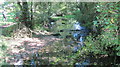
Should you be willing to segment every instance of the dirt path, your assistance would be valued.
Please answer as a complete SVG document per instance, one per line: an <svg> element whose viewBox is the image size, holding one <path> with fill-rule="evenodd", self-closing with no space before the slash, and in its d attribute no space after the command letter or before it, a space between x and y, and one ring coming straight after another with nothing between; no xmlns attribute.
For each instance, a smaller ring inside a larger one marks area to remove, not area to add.
<svg viewBox="0 0 120 67"><path fill-rule="evenodd" d="M31 59L33 55L39 51L41 50L39 49L41 49L45 46L52 44L53 44L53 42L60 40L60 39L53 36L44 36L40 37L28 38L24 38L10 39L6 39L7 42L8 40L8 46L9 48L7 50L7 54L8 54L13 57L5 57L5 61L10 64L14 64L18 62L20 58L21 59L26 60Z"/></svg>

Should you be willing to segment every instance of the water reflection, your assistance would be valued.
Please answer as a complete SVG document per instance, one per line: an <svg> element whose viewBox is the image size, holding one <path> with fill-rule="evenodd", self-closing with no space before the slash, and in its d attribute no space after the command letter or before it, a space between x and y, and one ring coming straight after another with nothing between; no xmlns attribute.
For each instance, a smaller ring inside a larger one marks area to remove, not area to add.
<svg viewBox="0 0 120 67"><path fill-rule="evenodd" d="M81 63L77 63L76 62L75 67L85 67L89 65L90 64L90 60L88 59L87 59Z"/></svg>
<svg viewBox="0 0 120 67"><path fill-rule="evenodd" d="M76 23L73 25L74 30L73 28L74 31L73 34L72 34L75 40L79 42L77 47L76 45L73 50L73 52L77 52L80 48L84 46L84 42L85 38L88 34L89 32L86 27L84 27L80 25L82 23L78 22L74 22Z"/></svg>
<svg viewBox="0 0 120 67"><path fill-rule="evenodd" d="M34 59L32 59L30 63L31 67L36 67L36 64Z"/></svg>

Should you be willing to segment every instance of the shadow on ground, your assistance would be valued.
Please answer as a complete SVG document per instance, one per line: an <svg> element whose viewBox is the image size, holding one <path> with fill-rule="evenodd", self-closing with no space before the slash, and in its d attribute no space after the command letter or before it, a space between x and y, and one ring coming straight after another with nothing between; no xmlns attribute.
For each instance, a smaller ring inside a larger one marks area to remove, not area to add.
<svg viewBox="0 0 120 67"><path fill-rule="evenodd" d="M50 45L52 46L53 43L58 41L62 39L58 38L56 38L56 37L49 35L40 35L42 34L35 36L37 37L27 38L18 38L14 39L10 38L5 40L8 42L8 46L9 48L7 50L6 54L11 55L7 57L2 57L6 60L4 61L10 64L14 64L18 62L20 60L18 59L28 60L32 59L35 54L41 52L43 53L44 51L44 49L47 50L47 48L42 49L44 48L43 47Z"/></svg>

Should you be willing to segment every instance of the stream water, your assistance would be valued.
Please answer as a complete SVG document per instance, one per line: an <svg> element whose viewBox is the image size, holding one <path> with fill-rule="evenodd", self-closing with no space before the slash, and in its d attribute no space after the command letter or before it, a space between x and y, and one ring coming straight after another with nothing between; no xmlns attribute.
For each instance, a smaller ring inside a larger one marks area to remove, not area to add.
<svg viewBox="0 0 120 67"><path fill-rule="evenodd" d="M84 27L80 25L82 23L77 22L72 26L74 27L73 32L73 34L72 34L75 40L79 42L79 43L76 44L80 47L76 47L75 45L74 49L74 52L76 52L85 45L84 42L85 38L88 34L89 33L87 28Z"/></svg>
<svg viewBox="0 0 120 67"><path fill-rule="evenodd" d="M74 27L73 37L80 43L77 43L78 46L77 47L75 46L73 51L76 52L80 49L85 45L84 42L85 38L88 34L89 33L87 28L84 27L80 25L82 23L77 22L73 25ZM75 67L86 67L84 66L89 65L90 61L89 59L85 59L82 63L77 62L79 63L75 63Z"/></svg>
<svg viewBox="0 0 120 67"><path fill-rule="evenodd" d="M92 65L99 65L101 67L102 66L103 67L104 66L114 65L119 63L120 57L102 57L101 59L99 55L97 58L88 56L87 58L87 55L85 59L84 57L84 60L81 62L77 62L75 63L75 67L84 67ZM82 48L85 44L84 43L85 37L89 34L89 30L85 27L80 26L80 24L78 21L74 26L74 30L78 30L76 31L74 31L73 36L76 40L80 42L81 43L77 43L77 45L81 45L78 47L74 47L74 52L76 52ZM114 58L119 58L117 59ZM110 67L111 67L112 66L110 66ZM118 67L118 66L117 65L117 67Z"/></svg>

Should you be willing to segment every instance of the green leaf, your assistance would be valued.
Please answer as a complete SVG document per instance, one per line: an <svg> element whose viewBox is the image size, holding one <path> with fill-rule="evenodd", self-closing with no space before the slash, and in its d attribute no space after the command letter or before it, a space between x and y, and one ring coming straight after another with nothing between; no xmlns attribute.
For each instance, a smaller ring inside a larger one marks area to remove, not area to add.
<svg viewBox="0 0 120 67"><path fill-rule="evenodd" d="M76 16L74 15L65 15L64 18L74 18Z"/></svg>
<svg viewBox="0 0 120 67"><path fill-rule="evenodd" d="M120 56L120 51L116 53L118 54L116 55Z"/></svg>
<svg viewBox="0 0 120 67"><path fill-rule="evenodd" d="M98 24L97 23L97 21L93 21L94 25Z"/></svg>
<svg viewBox="0 0 120 67"><path fill-rule="evenodd" d="M119 46L115 49L118 50L120 51L120 46Z"/></svg>
<svg viewBox="0 0 120 67"><path fill-rule="evenodd" d="M109 22L105 22L105 24L109 24Z"/></svg>
<svg viewBox="0 0 120 67"><path fill-rule="evenodd" d="M96 10L99 12L101 12L101 10L99 9Z"/></svg>

